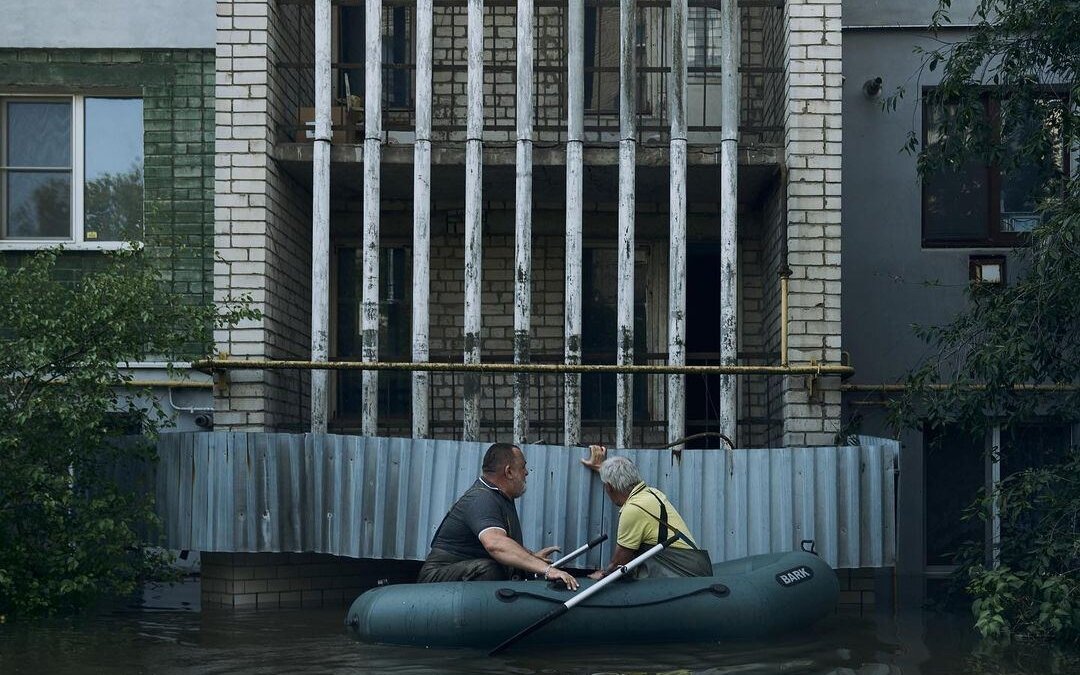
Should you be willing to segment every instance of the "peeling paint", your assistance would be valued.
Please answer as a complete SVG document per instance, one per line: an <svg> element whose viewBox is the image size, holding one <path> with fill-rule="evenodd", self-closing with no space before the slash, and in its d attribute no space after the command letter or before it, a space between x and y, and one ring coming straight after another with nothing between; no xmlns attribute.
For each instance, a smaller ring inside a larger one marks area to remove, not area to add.
<svg viewBox="0 0 1080 675"><path fill-rule="evenodd" d="M735 0L724 0L721 9L722 76L721 85L721 181L720 190L721 212L721 318L720 355L722 364L737 364L737 318L738 314L737 295L737 209L739 96L740 78L738 71L740 36L739 12ZM736 377L724 374L720 379L719 431L738 442Z"/></svg>
<svg viewBox="0 0 1080 675"><path fill-rule="evenodd" d="M313 147L311 313L311 360L324 360L328 357L329 285L330 142L331 90L331 0L315 0L315 80L316 126ZM318 371L311 374L311 429L313 433L326 432L328 412L328 372Z"/></svg>
<svg viewBox="0 0 1080 675"><path fill-rule="evenodd" d="M481 321L482 311L481 288L482 240L482 188L483 78L483 63L484 8L482 0L467 0L467 90L465 224L465 304L464 311L465 363L479 363L481 359ZM479 440L480 418L479 375L469 374L464 379L463 422L462 439L467 440Z"/></svg>

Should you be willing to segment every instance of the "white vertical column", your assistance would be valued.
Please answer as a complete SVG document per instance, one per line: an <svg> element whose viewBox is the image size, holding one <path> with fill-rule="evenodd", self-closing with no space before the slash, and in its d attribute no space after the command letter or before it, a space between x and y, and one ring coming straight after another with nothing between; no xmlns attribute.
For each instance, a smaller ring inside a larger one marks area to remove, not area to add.
<svg viewBox="0 0 1080 675"><path fill-rule="evenodd" d="M584 0L569 0L568 15L568 78L566 169L565 327L565 363L576 365L581 363L582 263L583 129L584 105ZM564 380L564 445L575 445L580 442L581 403L580 392L580 374L567 373Z"/></svg>
<svg viewBox="0 0 1080 675"><path fill-rule="evenodd" d="M517 13L516 171L515 242L514 362L519 364L530 362L531 286L532 177L533 135L533 0L518 0ZM514 406L513 439L515 443L526 443L528 432L528 403L529 375L524 373L514 373Z"/></svg>
<svg viewBox="0 0 1080 675"><path fill-rule="evenodd" d="M632 365L634 353L634 299L636 138L636 12L633 0L620 0L620 124L618 210L618 264L616 349L618 366ZM633 413L633 375L621 373L617 375L615 441L616 447L628 447L632 437Z"/></svg>
<svg viewBox="0 0 1080 675"><path fill-rule="evenodd" d="M413 250L412 358L415 363L429 361L430 233L432 59L432 35L433 13L432 0L417 0L416 47L416 63L414 173ZM429 435L430 374L422 371L414 371L412 375L412 437L426 439Z"/></svg>
<svg viewBox="0 0 1080 675"><path fill-rule="evenodd" d="M685 111L687 92L687 28L688 0L672 0L671 83L670 176L669 279L669 312L668 339L669 365L685 366L686 242L686 230L687 128ZM667 442L672 444L685 436L685 375L673 374L668 376L667 418L668 422Z"/></svg>
<svg viewBox="0 0 1080 675"><path fill-rule="evenodd" d="M481 335L482 195L483 74L483 0L468 0L467 40L467 99L465 222L464 302L464 363L479 363L481 354ZM463 441L479 441L480 415L479 374L467 373L464 377L463 414Z"/></svg>
<svg viewBox="0 0 1080 675"><path fill-rule="evenodd" d="M365 112L363 168L364 174L363 225L363 282L361 316L362 344L362 362L378 362L379 304L380 213L380 201L382 69L381 24L381 0L365 0ZM362 395L362 435L375 436L378 432L378 371L365 370L363 374Z"/></svg>
<svg viewBox="0 0 1080 675"><path fill-rule="evenodd" d="M737 364L737 318L738 314L737 293L737 182L738 173L737 156L740 114L740 75L739 71L740 37L739 11L736 0L722 0L721 15L721 66L722 70L721 91L721 175L720 196L721 218L720 358L723 365ZM737 442L737 417L736 376L723 374L720 378L720 397L719 426L722 433Z"/></svg>
<svg viewBox="0 0 1080 675"><path fill-rule="evenodd" d="M312 263L311 344L311 360L326 361L328 356L329 293L329 213L330 191L329 177L331 132L331 76L330 72L331 30L331 0L315 0L315 132L313 144ZM311 375L311 433L325 433L327 429L328 403L327 391L328 373L324 370L312 370Z"/></svg>

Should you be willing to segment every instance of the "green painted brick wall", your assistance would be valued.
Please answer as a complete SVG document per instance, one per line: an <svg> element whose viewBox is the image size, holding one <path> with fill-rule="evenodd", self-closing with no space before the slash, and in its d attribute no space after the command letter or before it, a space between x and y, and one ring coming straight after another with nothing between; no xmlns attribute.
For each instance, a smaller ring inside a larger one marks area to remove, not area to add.
<svg viewBox="0 0 1080 675"><path fill-rule="evenodd" d="M214 160L215 114L214 96L215 74L214 50L52 49L0 49L0 95L12 91L63 94L126 93L143 96L144 124L144 149L145 251L177 293L185 302L208 303L213 301ZM70 252L62 258L58 274L73 281L104 258L100 252ZM4 264L15 267L27 253L4 252Z"/></svg>

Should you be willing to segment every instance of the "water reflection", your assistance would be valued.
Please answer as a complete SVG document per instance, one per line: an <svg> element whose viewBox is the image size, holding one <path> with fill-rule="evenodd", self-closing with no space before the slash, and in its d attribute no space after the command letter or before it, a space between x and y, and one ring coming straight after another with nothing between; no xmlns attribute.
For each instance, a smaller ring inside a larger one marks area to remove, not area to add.
<svg viewBox="0 0 1080 675"><path fill-rule="evenodd" d="M799 634L765 642L650 646L643 645L521 649L493 658L472 650L429 650L363 644L355 640L343 625L344 609L322 610L239 611L217 610L181 611L175 608L154 610L123 608L84 617L0 627L0 673L201 673L227 675L243 673L516 673L646 674L849 675L1026 675L1080 672L1078 655L1030 645L992 652L980 647L963 617L915 613L896 618L835 615Z"/></svg>

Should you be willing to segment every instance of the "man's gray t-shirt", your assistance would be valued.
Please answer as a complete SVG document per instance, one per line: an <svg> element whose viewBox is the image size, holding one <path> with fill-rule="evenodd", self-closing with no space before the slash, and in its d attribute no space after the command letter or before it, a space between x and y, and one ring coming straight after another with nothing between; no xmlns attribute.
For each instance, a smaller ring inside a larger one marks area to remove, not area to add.
<svg viewBox="0 0 1080 675"><path fill-rule="evenodd" d="M497 489L487 484L479 478L451 508L441 523L432 540L431 547L468 558L491 558L477 537L483 530L494 527L504 529L508 536L519 544L523 543L520 523L514 503Z"/></svg>

